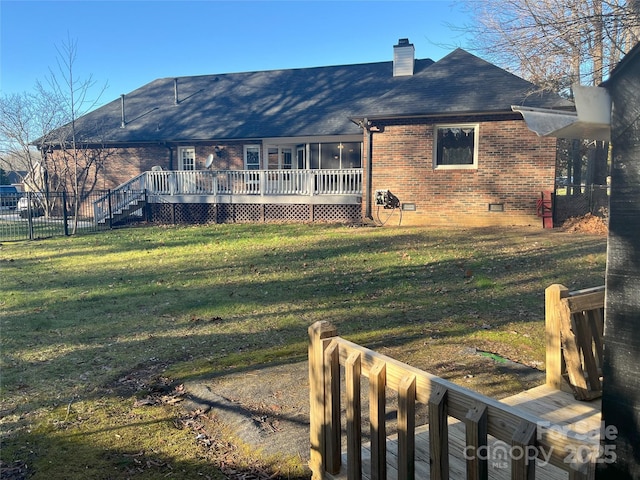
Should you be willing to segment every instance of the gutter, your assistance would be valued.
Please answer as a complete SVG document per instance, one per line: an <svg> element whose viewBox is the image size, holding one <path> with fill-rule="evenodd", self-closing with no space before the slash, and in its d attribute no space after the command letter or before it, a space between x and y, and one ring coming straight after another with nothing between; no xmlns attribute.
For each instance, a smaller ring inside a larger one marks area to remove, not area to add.
<svg viewBox="0 0 640 480"><path fill-rule="evenodd" d="M478 116L480 115L490 117L508 115L513 115L513 111L509 109L501 109L497 110L486 110L482 111L478 110L448 112L421 113L385 114L379 114L367 115L366 117L359 115L351 116L350 119L353 123L360 124L360 120L364 118L368 119L369 121L382 120L395 120L418 119L432 119L449 118L473 116Z"/></svg>
<svg viewBox="0 0 640 480"><path fill-rule="evenodd" d="M605 141L610 141L611 135L610 119L611 115L611 99L609 93L605 88L589 86L573 85L572 89L574 94L576 113L551 109L544 109L519 106L512 106L512 111L521 113L529 129L533 131L540 136L574 139L585 139Z"/></svg>

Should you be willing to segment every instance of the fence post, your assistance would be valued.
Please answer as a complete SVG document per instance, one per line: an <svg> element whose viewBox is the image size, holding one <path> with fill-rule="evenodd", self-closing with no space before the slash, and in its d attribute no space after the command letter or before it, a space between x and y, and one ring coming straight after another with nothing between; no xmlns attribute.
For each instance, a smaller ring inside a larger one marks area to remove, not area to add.
<svg viewBox="0 0 640 480"><path fill-rule="evenodd" d="M545 333L546 355L545 369L546 379L546 385L557 390L561 390L562 378L562 356L560 332L561 331L560 310L560 300L569 296L569 289L561 284L553 284L545 289Z"/></svg>
<svg viewBox="0 0 640 480"><path fill-rule="evenodd" d="M151 216L152 218L151 211L151 207L148 200L148 191L145 187L144 194L144 205L145 219L147 223L151 223Z"/></svg>
<svg viewBox="0 0 640 480"><path fill-rule="evenodd" d="M27 195L28 199L27 205L28 225L29 240L34 240L33 215L32 203L34 200L34 195L30 192L29 191Z"/></svg>
<svg viewBox="0 0 640 480"><path fill-rule="evenodd" d="M324 418L325 428L324 441L325 445L323 462L325 470L331 474L335 474L339 473L341 464L341 443L340 376L339 349L337 343L331 342L324 351Z"/></svg>
<svg viewBox="0 0 640 480"><path fill-rule="evenodd" d="M64 235L69 237L68 222L67 199L67 198L65 189L62 192L62 203L63 215Z"/></svg>
<svg viewBox="0 0 640 480"><path fill-rule="evenodd" d="M108 204L108 212L109 224L109 228L111 229L113 228L112 219L112 204L111 193L112 193L111 189L109 189L107 194Z"/></svg>
<svg viewBox="0 0 640 480"><path fill-rule="evenodd" d="M511 442L511 446L514 447L516 452L523 452L518 456L512 455L511 464L512 479L521 480L535 479L535 458L529 458L529 452L535 449L535 444L537 432L537 425L527 421L524 419L514 432Z"/></svg>
<svg viewBox="0 0 640 480"><path fill-rule="evenodd" d="M313 480L319 480L323 478L324 464L323 458L325 446L325 430L324 403L325 399L323 366L324 358L324 339L337 336L337 329L327 321L319 321L311 325L308 330L309 338L308 358L309 368L310 412L310 438L311 448L309 465L313 475Z"/></svg>

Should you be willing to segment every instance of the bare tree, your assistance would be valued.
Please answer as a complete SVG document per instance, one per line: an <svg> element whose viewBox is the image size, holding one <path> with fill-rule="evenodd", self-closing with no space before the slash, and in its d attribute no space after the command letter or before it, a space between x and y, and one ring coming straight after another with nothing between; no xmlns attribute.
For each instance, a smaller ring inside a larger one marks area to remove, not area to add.
<svg viewBox="0 0 640 480"><path fill-rule="evenodd" d="M74 223L73 232L77 231L79 207L87 194L95 188L105 158L109 153L101 141L98 129L93 132L94 136L90 139L79 137L76 127L76 120L96 106L106 86L96 90L92 76L84 80L76 79L75 66L77 55L77 42L69 39L57 49L56 69L50 69L45 82L38 82L32 92L0 97L0 164L5 170L26 171L24 182L28 190L43 193L47 199L49 192L66 192L73 200Z"/></svg>
<svg viewBox="0 0 640 480"><path fill-rule="evenodd" d="M67 124L50 133L56 138L48 138L49 142L40 149L44 152L46 148L57 150L58 154L51 157L57 160L51 162L56 170L55 175L57 183L65 189L70 188L73 194L74 202L74 220L73 233L77 230L79 209L85 193L92 190L95 185L102 165L103 155L101 154L102 148L95 146L95 137L92 141L92 148L85 144L85 140L78 137L76 123L79 118L97 105L102 94L106 88L106 84L94 98L90 98L96 84L91 75L85 79L80 80L75 77L75 65L77 58L77 41L68 38L57 50L57 70L51 69L47 82L50 90L59 101L68 120ZM39 89L44 90L40 83Z"/></svg>
<svg viewBox="0 0 640 480"><path fill-rule="evenodd" d="M7 95L0 98L0 161L3 168L7 171L22 171L27 173L22 180L28 190L39 192L45 192L45 181L43 173L47 170L35 143L37 141L41 143L47 142L51 132L65 122L66 118L57 99L52 93L39 89L32 93L26 93Z"/></svg>
<svg viewBox="0 0 640 480"><path fill-rule="evenodd" d="M540 86L559 92L567 89L575 82L597 86L619 61L640 39L640 15L629 0L468 0L474 23L460 28L473 39L471 47L487 58Z"/></svg>
<svg viewBox="0 0 640 480"><path fill-rule="evenodd" d="M543 88L571 97L571 84L599 85L620 60L640 39L640 21L639 0L468 0L467 4L471 10L473 23L460 29L472 38L471 49L476 50L487 58ZM582 180L583 158L587 158L586 184L605 184L607 174L607 145L602 142L589 142L592 151L585 155L580 154L585 142L573 141L574 152L560 160L562 168L572 172L571 178L579 184Z"/></svg>

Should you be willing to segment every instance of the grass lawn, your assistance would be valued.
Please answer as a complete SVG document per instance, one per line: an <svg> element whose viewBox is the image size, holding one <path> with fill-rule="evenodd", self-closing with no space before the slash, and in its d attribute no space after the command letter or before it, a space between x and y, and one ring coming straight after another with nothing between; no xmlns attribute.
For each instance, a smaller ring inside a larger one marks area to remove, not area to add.
<svg viewBox="0 0 640 480"><path fill-rule="evenodd" d="M90 235L1 245L0 250L0 286L2 478L67 479L222 478L221 463L249 469L263 461L240 449L221 424L206 447L196 442L197 420L184 415L175 386L188 379L217 376L241 368L305 360L308 326L319 319L333 322L342 336L454 381L475 377L482 364L459 363L460 349L474 348L543 370L544 288L559 282L573 289L604 284L606 237L527 228L483 229L357 228L332 225L215 225L197 227L133 228ZM499 397L520 387L498 379L465 385ZM285 477L299 475L304 467L284 459L266 468Z"/></svg>

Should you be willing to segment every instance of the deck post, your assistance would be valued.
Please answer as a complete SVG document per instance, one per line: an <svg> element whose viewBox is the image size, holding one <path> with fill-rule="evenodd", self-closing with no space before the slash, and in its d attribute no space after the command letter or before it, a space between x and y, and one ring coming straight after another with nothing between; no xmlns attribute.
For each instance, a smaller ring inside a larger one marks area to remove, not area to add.
<svg viewBox="0 0 640 480"><path fill-rule="evenodd" d="M320 480L324 478L324 463L323 459L325 443L324 434L325 430L324 407L325 396L323 367L324 351L324 339L337 336L337 329L327 321L320 321L311 325L308 330L309 338L309 346L308 350L309 368L310 412L310 440L311 448L309 465L313 475L313 480Z"/></svg>
<svg viewBox="0 0 640 480"><path fill-rule="evenodd" d="M402 479L411 480L415 479L415 412L416 378L412 374L411 376L405 376L400 382L398 390L398 477Z"/></svg>
<svg viewBox="0 0 640 480"><path fill-rule="evenodd" d="M572 464L568 471L568 480L593 480L594 478L596 468L596 464L588 459L581 462L577 460L574 464Z"/></svg>
<svg viewBox="0 0 640 480"><path fill-rule="evenodd" d="M546 376L546 385L557 390L561 390L562 380L562 354L560 333L561 331L561 319L560 315L561 303L561 299L569 297L569 289L561 284L553 284L545 289L545 332L546 354L545 370Z"/></svg>
<svg viewBox="0 0 640 480"><path fill-rule="evenodd" d="M435 384L432 391L428 404L429 435L430 451L430 469L431 479L436 480L449 480L449 458L448 413L448 392L447 388L439 384Z"/></svg>
<svg viewBox="0 0 640 480"><path fill-rule="evenodd" d="M347 359L345 366L345 378L347 401L347 464L348 472L347 477L350 479L362 479L362 441L361 418L361 354L358 352L353 352Z"/></svg>
<svg viewBox="0 0 640 480"><path fill-rule="evenodd" d="M334 342L330 342L324 352L324 377L325 383L324 390L325 400L324 409L325 407L324 420L325 431L324 440L325 445L324 452L324 467L327 472L331 474L336 474L340 471L341 461L341 439L340 396L340 374L339 351L338 344Z"/></svg>
<svg viewBox="0 0 640 480"><path fill-rule="evenodd" d="M479 456L478 453L486 449L488 441L488 429L487 406L483 404L478 403L469 410L464 420L465 426L466 449L472 449L471 451L465 450L466 465L467 471L467 480L484 480L488 478L488 462L486 456Z"/></svg>
<svg viewBox="0 0 640 480"><path fill-rule="evenodd" d="M385 394L386 382L386 364L383 362L376 362L370 371L369 380L370 391L369 392L370 414L371 452L371 480L386 480L387 476L386 461L386 426L385 422L386 408L386 398Z"/></svg>
<svg viewBox="0 0 640 480"><path fill-rule="evenodd" d="M511 443L512 447L512 457L511 461L512 477L513 480L522 480L535 479L535 457L530 459L530 452L536 451L535 446L537 426L525 420L523 420L514 433Z"/></svg>

